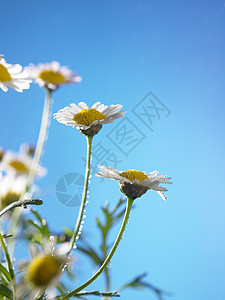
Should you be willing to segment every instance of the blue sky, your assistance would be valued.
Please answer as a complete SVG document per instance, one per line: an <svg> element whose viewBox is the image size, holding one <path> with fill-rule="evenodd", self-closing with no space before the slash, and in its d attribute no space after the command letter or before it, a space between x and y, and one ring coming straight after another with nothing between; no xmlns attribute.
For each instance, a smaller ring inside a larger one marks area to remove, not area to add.
<svg viewBox="0 0 225 300"><path fill-rule="evenodd" d="M156 169L172 177L173 185L169 187L168 200L165 204L153 190L137 200L123 239L112 261L112 289L136 275L146 271L150 282L173 293L173 300L225 299L225 293L223 279L225 275L224 211L225 207L223 193L225 160L224 155L224 120L225 96L224 92L225 44L225 1L165 1L89 1L66 0L62 1L11 1L1 0L1 52L9 63L19 63L24 66L30 63L48 62L55 60L77 72L84 80L79 84L63 87L54 94L53 113L73 102L83 101L91 105L98 101L108 105L121 103L127 112L126 116L136 129L135 138L143 137L131 151L121 143L120 148L108 138L120 121L105 126L94 139L94 145L102 145L119 160L117 166L120 171L133 168L148 172ZM48 140L42 162L48 170L48 175L37 183L43 189L42 196L45 204L40 210L54 230L73 226L78 209L65 207L56 199L55 186L60 177L71 172L84 174L84 163L82 159L86 154L85 138L74 129L65 126L52 119ZM44 92L34 83L30 89L21 94L11 91L1 94L1 144L4 148L17 151L22 142L36 143L40 124ZM91 180L90 197L85 225L93 242L98 238L95 228L95 216L100 214L100 208L107 199L113 204L121 195L117 183L109 180L102 181L94 176ZM149 92L154 93L153 102L163 108L159 118L153 117L151 130L146 124L146 119L139 119L134 112L135 107L143 108L144 98ZM154 299L154 295L145 290L138 292L128 291L123 293L121 299ZM80 278L75 285L89 278L92 269L82 259L79 263ZM93 289L100 289L104 282L100 279L93 285Z"/></svg>

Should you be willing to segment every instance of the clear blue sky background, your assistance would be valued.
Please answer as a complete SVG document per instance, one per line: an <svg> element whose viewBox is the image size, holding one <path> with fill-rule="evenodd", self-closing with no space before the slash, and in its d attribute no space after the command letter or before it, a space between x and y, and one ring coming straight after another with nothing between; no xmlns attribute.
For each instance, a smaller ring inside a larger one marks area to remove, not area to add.
<svg viewBox="0 0 225 300"><path fill-rule="evenodd" d="M11 1L1 0L1 52L9 63L19 63L25 66L30 63L48 62L56 60L76 71L83 79L82 83L61 88L54 95L53 113L73 102L85 101L90 105L99 100L107 105L121 103L127 112L126 116L145 137L127 156L106 137L119 122L106 126L94 139L95 146L100 142L120 160L117 167L121 170L133 168L148 172L156 169L172 177L173 185L169 187L168 202L164 203L152 190L136 201L136 207L132 212L125 235L112 262L112 289L147 270L149 282L173 293L172 300L225 300L224 276L225 270L224 174L225 164L224 154L225 62L225 4L223 0L209 1L150 0L138 1L83 1L79 0ZM84 163L82 159L86 154L85 138L77 131L52 120L48 141L42 163L48 170L48 176L39 181L45 205L39 210L48 219L52 229L59 230L65 226L73 227L78 208L69 208L62 205L55 196L55 185L62 175L71 172L84 174ZM7 93L1 92L1 145L7 149L17 150L22 142L36 143L40 124L44 92L36 85L32 85L31 89L21 94L11 91ZM91 180L90 197L85 224L87 230L91 231L90 237L92 241L99 240L95 228L95 216L100 214L100 208L107 199L113 205L121 195L116 181L98 179L94 175ZM153 132L131 111L151 90L171 112L167 117L164 110L159 119L153 118ZM133 292L129 290L123 293L121 299L156 299L150 291ZM76 266L81 276L74 286L90 277L92 270L82 258ZM103 280L99 279L91 288L100 290L103 286Z"/></svg>

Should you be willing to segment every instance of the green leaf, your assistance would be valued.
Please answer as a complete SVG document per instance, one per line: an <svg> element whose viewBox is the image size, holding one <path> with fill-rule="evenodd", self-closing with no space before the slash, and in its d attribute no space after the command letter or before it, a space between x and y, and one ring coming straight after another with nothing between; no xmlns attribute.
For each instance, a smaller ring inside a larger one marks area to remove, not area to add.
<svg viewBox="0 0 225 300"><path fill-rule="evenodd" d="M94 249L90 246L86 244L85 243L85 248L84 248L80 246L78 246L77 250L78 250L89 256L95 264L99 266L100 265L103 263L102 259L100 258Z"/></svg>
<svg viewBox="0 0 225 300"><path fill-rule="evenodd" d="M11 276L7 269L1 264L0 265L0 272L4 275L8 282L12 281L11 280Z"/></svg>
<svg viewBox="0 0 225 300"><path fill-rule="evenodd" d="M2 284L0 284L0 294L8 298L9 299L13 299L13 292L6 286Z"/></svg>
<svg viewBox="0 0 225 300"><path fill-rule="evenodd" d="M42 224L43 219L37 211L33 209L31 209L31 213L33 213L33 215L37 218L35 219L40 220L38 221Z"/></svg>
<svg viewBox="0 0 225 300"><path fill-rule="evenodd" d="M35 222L29 219L28 221L27 219L27 223L33 227L38 231L41 232L41 228L35 223L33 223Z"/></svg>
<svg viewBox="0 0 225 300"><path fill-rule="evenodd" d="M72 237L73 233L73 231L68 228L64 228L64 230L63 230L65 234L69 236L70 237Z"/></svg>
<svg viewBox="0 0 225 300"><path fill-rule="evenodd" d="M46 219L41 217L39 213L35 210L31 209L31 211L36 218L39 222L40 223L41 233L46 236L50 236L50 231L48 227L48 225Z"/></svg>
<svg viewBox="0 0 225 300"><path fill-rule="evenodd" d="M147 273L144 273L138 276L134 279L126 284L120 287L118 290L121 291L127 288L135 288L133 289L147 288L149 289L157 295L159 300L162 299L162 295L163 295L167 294L168 296L171 295L170 293L162 290L156 287L150 283L143 281L143 278L147 276Z"/></svg>

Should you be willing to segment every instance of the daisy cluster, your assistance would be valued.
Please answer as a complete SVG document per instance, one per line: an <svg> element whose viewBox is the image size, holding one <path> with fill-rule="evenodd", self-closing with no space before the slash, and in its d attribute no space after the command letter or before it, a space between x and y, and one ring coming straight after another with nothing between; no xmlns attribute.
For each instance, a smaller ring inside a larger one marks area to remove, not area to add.
<svg viewBox="0 0 225 300"><path fill-rule="evenodd" d="M69 256L74 248L83 228L82 222L87 197L91 164L92 138L101 131L104 126L124 117L125 112L120 104L107 105L97 102L90 107L84 102L72 103L55 113L54 117L59 123L76 129L86 137L88 146L86 173L82 199L74 231L70 235L70 244L64 243L60 249L50 236L50 232L45 221L38 214L34 214L43 226L41 230L31 219L30 224L43 235L41 239L31 237L30 248L31 260L20 262L18 270L20 276L18 284L15 278L13 269L10 265L9 258L1 233L0 240L8 264L9 272L3 266L1 270L10 278L13 296L8 298L19 300L43 299L54 299L54 294L50 297L51 293L45 294L47 290L59 285L59 278L69 261ZM13 65L6 62L2 55L0 55L0 88L6 93L10 87L18 92L29 89L31 81L35 81L40 87L45 89L47 94L40 132L36 150L27 144L22 145L17 153L0 148L0 206L1 210L15 201L27 199L31 197L34 178L45 176L46 170L40 164L40 160L46 140L46 133L48 129L51 104L51 93L63 85L81 82L81 77L65 66L61 66L58 62L54 61L50 63L35 65L31 64L23 69L21 65L17 64ZM99 275L88 281L90 283L98 277L104 270L103 265L107 266L113 255L121 239L126 226L133 201L152 189L164 200L168 200L164 193L168 190L162 185L171 183L170 178L165 175L159 175L157 171L147 173L134 169L119 171L108 166L98 165L100 171L95 175L118 181L121 192L127 197L127 206L120 232L109 254L96 274ZM75 289L70 295L77 296Z"/></svg>

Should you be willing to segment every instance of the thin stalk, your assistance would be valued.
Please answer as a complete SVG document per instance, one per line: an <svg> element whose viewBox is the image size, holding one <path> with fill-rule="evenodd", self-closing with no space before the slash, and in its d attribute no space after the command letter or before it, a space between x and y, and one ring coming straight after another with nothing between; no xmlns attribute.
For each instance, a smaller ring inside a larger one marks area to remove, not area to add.
<svg viewBox="0 0 225 300"><path fill-rule="evenodd" d="M41 125L38 140L33 159L31 167L28 176L26 190L27 192L33 183L36 175L37 169L43 152L45 141L46 143L48 129L50 121L50 113L52 101L51 96L51 92L53 92L49 89L46 89L46 95L45 102L43 110Z"/></svg>
<svg viewBox="0 0 225 300"><path fill-rule="evenodd" d="M39 163L43 152L45 142L47 138L47 134L50 121L50 113L52 101L51 97L51 93L52 91L48 89L46 89L46 94L44 106L42 116L41 126L40 128L38 140L33 159L32 164L27 177L27 182L26 187L23 193L21 193L19 201L22 201L26 192L29 190L34 181ZM21 211L17 210L13 213L11 220L12 218L13 222L11 229L11 232L14 236L17 231L18 223L21 215ZM11 254L13 254L15 246L15 241L12 241L10 246Z"/></svg>
<svg viewBox="0 0 225 300"><path fill-rule="evenodd" d="M110 279L108 267L107 266L105 270L106 278L106 292L108 292L110 288Z"/></svg>
<svg viewBox="0 0 225 300"><path fill-rule="evenodd" d="M82 198L79 212L75 227L73 234L71 238L70 245L68 252L68 254L71 252L76 241L79 237L80 233L80 229L81 223L83 217L86 201L88 189L90 172L91 170L91 158L92 142L93 136L86 136L87 142L87 151L86 168L84 185Z"/></svg>
<svg viewBox="0 0 225 300"><path fill-rule="evenodd" d="M110 274L108 266L105 268L104 275L105 273L106 285L106 290L104 291L108 292L110 289ZM103 238L103 243L102 248L104 256L104 261L107 257L108 247L107 248L106 241L106 236L104 233ZM108 300L109 298L107 297L101 298L104 300Z"/></svg>
<svg viewBox="0 0 225 300"><path fill-rule="evenodd" d="M83 284L76 289L69 293L64 295L61 299L64 300L68 299L76 294L88 286L99 277L99 276L106 268L110 262L117 248L125 230L129 217L130 212L132 207L133 201L134 200L128 197L127 198L127 204L125 213L124 217L119 233L113 246L105 261L104 262L97 272L88 280Z"/></svg>

